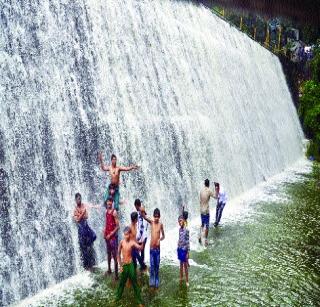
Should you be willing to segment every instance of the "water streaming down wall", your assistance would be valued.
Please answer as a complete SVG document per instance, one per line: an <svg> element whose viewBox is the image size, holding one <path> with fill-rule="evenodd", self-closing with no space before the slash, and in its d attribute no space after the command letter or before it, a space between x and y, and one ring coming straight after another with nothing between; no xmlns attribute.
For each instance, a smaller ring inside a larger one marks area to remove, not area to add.
<svg viewBox="0 0 320 307"><path fill-rule="evenodd" d="M130 212L135 197L142 197L149 209L159 206L167 228L174 224L180 201L196 208L198 191L206 177L220 180L233 197L289 166L302 155L302 134L281 67L276 57L205 9L184 1L91 0L75 1L42 1L15 1L0 4L0 115L0 306L33 294L78 272L80 265L76 228L71 219L75 192L80 191L85 201L100 204L106 177L98 168L97 152L102 149L108 157L113 151L118 155L120 164L139 163L141 171L123 175L121 188L122 198L129 201L126 213ZM90 210L90 222L99 235L104 224L103 211ZM96 245L99 262L105 258L104 243L100 238ZM197 209L192 209L191 214L198 214Z"/></svg>

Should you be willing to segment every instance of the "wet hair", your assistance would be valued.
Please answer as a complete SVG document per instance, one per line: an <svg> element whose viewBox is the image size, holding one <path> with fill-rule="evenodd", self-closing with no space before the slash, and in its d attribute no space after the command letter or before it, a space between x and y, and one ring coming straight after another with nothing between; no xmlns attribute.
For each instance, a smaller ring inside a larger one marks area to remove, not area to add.
<svg viewBox="0 0 320 307"><path fill-rule="evenodd" d="M182 215L185 220L189 219L188 218L188 211L183 211L183 214Z"/></svg>
<svg viewBox="0 0 320 307"><path fill-rule="evenodd" d="M131 215L131 220L132 222L137 220L138 218L138 213L136 212L132 212Z"/></svg>
<svg viewBox="0 0 320 307"><path fill-rule="evenodd" d="M123 233L127 233L125 232L131 233L131 228L128 226L126 226L123 231Z"/></svg>
<svg viewBox="0 0 320 307"><path fill-rule="evenodd" d="M210 183L209 179L205 179L204 183L206 187L209 187Z"/></svg>
<svg viewBox="0 0 320 307"><path fill-rule="evenodd" d="M114 197L110 196L105 200L105 204L106 206L108 201L109 201L113 202L113 198Z"/></svg>
<svg viewBox="0 0 320 307"><path fill-rule="evenodd" d="M214 186L218 188L220 187L220 184L218 182L214 182Z"/></svg>
<svg viewBox="0 0 320 307"><path fill-rule="evenodd" d="M81 195L78 191L75 195L75 199L78 199L76 198L81 197Z"/></svg>
<svg viewBox="0 0 320 307"><path fill-rule="evenodd" d="M111 156L111 160L113 160L113 158L117 158L115 154L112 154Z"/></svg>
<svg viewBox="0 0 320 307"><path fill-rule="evenodd" d="M140 199L135 199L134 204L136 207L141 207L141 203Z"/></svg>
<svg viewBox="0 0 320 307"><path fill-rule="evenodd" d="M155 208L153 214L154 218L155 216L159 216L160 218L160 211L157 207L156 210Z"/></svg>

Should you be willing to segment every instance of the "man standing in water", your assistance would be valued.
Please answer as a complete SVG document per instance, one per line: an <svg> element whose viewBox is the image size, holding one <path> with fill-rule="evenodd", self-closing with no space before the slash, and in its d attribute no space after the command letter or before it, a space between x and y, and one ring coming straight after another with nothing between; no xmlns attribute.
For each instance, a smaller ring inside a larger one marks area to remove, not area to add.
<svg viewBox="0 0 320 307"><path fill-rule="evenodd" d="M112 196L114 200L114 207L117 211L119 210L120 194L119 187L120 177L120 173L123 171L128 171L135 170L139 168L137 165L134 165L126 167L121 166L117 166L117 159L116 155L112 154L111 157L111 165L105 165L103 162L103 158L102 153L99 153L99 161L101 170L110 172L111 182L107 188L104 195L104 201L106 201L110 195L111 196Z"/></svg>
<svg viewBox="0 0 320 307"><path fill-rule="evenodd" d="M218 199L217 200L216 213L216 217L214 225L214 227L217 227L220 222L222 214L222 212L225 206L227 200L227 196L226 193L219 183L215 182L214 181L215 189L215 194L214 198Z"/></svg>
<svg viewBox="0 0 320 307"><path fill-rule="evenodd" d="M97 207L95 206L88 206L82 203L82 198L80 193L76 193L75 197L76 205L73 217L78 226L78 235L82 262L85 269L91 271L95 263L95 254L93 244L96 239L96 235L94 231L90 228L87 222L88 216L87 207Z"/></svg>
<svg viewBox="0 0 320 307"><path fill-rule="evenodd" d="M210 183L208 179L207 178L204 182L204 187L200 192L200 202L201 222L201 226L199 239L199 243L201 243L201 238L203 231L204 226L205 228L205 246L209 245L208 244L207 237L208 239L208 233L210 218L209 203L210 197L214 197L215 196L213 192L209 189Z"/></svg>

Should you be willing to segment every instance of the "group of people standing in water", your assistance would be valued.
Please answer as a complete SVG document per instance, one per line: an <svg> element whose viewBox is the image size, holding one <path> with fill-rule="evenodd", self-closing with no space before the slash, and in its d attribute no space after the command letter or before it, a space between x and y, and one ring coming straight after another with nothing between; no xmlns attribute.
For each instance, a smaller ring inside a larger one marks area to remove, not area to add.
<svg viewBox="0 0 320 307"><path fill-rule="evenodd" d="M110 165L104 164L102 155L100 152L99 161L101 170L109 172L111 180L104 194L104 206L102 207L83 203L80 193L75 194L76 205L74 212L74 219L77 223L80 249L82 262L85 269L91 270L95 264L95 258L93 244L96 239L96 234L89 226L87 222L88 216L87 208L106 208L105 213L105 227L103 233L106 242L107 256L107 275L112 274L111 267L112 259L114 263L114 268L115 280L119 280L116 296L117 301L121 299L127 279L130 279L135 295L136 303L141 306L142 304L141 296L137 281L137 266L139 262L140 272L147 272L147 267L144 260L148 230L149 226L151 230L150 252L149 285L156 290L159 286L160 242L165 238L164 227L160 219L160 211L157 207L153 212L153 219L148 216L143 205L139 199L134 200L135 211L131 213L131 224L125 227L123 231L123 239L119 242L120 233L119 235L120 225L119 218L120 192L119 186L120 180L120 173L124 171L130 171L140 168L136 165L125 167L117 166L117 157L112 153ZM200 193L201 228L198 242L202 243L201 237L204 229L205 241L205 245L209 244L207 240L208 234L210 216L209 209L209 200L212 197L217 199L216 219L214 224L215 228L219 224L224 206L227 200L226 195L218 183L214 182L215 188L215 192L211 191L209 187L210 183L206 178L204 187ZM189 287L188 274L190 245L189 236L189 231L187 226L188 212L183 210L182 214L178 217L179 231L179 236L177 250L177 256L180 262L180 284L183 280L183 275L185 275L186 286ZM117 272L120 271L120 278Z"/></svg>

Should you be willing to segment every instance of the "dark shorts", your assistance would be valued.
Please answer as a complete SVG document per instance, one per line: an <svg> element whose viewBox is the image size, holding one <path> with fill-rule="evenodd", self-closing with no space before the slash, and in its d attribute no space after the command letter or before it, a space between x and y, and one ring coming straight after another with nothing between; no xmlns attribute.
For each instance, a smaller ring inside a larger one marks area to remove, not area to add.
<svg viewBox="0 0 320 307"><path fill-rule="evenodd" d="M204 227L205 226L208 230L209 226L210 216L209 214L203 215L205 214L201 214L201 223L202 223L201 227Z"/></svg>
<svg viewBox="0 0 320 307"><path fill-rule="evenodd" d="M188 251L181 248L178 248L177 250L177 254L178 258L180 261L181 262L187 262L187 255Z"/></svg>
<svg viewBox="0 0 320 307"><path fill-rule="evenodd" d="M104 196L104 202L111 196L113 197L113 201L114 201L113 205L114 209L116 209L119 213L120 196L120 192L119 187L118 185L110 184L109 184L105 191ZM110 189L114 189L114 194L112 195L110 193ZM105 202L104 205L106 208Z"/></svg>
<svg viewBox="0 0 320 307"><path fill-rule="evenodd" d="M117 254L118 250L118 240L119 239L115 238L110 240L104 240L106 241L107 251L108 253Z"/></svg>

